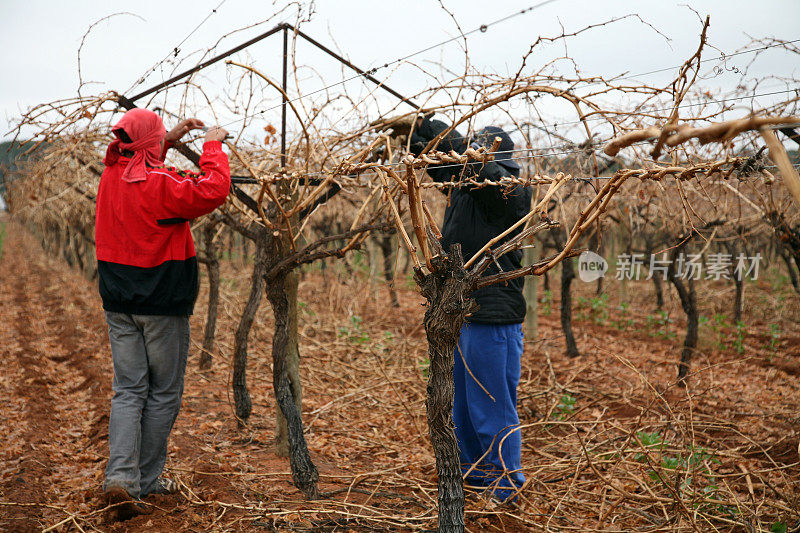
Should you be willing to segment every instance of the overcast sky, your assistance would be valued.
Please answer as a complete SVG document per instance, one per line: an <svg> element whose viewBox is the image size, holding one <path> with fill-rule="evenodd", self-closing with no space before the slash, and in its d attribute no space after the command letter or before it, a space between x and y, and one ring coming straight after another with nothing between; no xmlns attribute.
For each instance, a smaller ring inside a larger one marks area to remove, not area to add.
<svg viewBox="0 0 800 533"><path fill-rule="evenodd" d="M228 0L156 1L0 0L0 73L0 127L4 136L19 113L36 104L77 95L78 83L78 48L90 25L104 17L124 12L96 25L84 42L81 59L84 95L112 90L123 92L187 36L202 20L211 15L179 48L180 70L200 60L199 50L205 50L231 31L265 19L269 22L224 38L217 49L223 51L282 21L294 22L297 12L284 1ZM758 38L800 39L800 2L796 0L745 0L670 1L558 0L467 37L472 67L486 73L513 74L533 41L540 35L556 35L634 12L669 39L637 20L627 19L568 40L568 52L585 75L635 74L679 65L696 50L701 24L696 14L682 4L688 3L703 16L710 14L709 44L729 54ZM453 21L434 0L375 1L357 0L318 0L311 21L303 24L302 29L325 44L334 47L362 68L372 68L442 41L459 33ZM464 55L459 41L417 55L398 68L384 69L375 75L400 92L413 94L435 85L441 76L449 77L435 63L457 72L464 67ZM465 32L537 3L533 1L507 1L443 0ZM311 92L351 74L306 45L297 45L302 92ZM799 77L800 55L768 49L750 69L751 77ZM280 79L280 39L272 37L233 58L256 66L274 79ZM729 59L724 72L701 83L714 93L730 90L740 79L735 70L746 67L751 57L746 55ZM220 95L237 79L222 65L199 81L212 98ZM563 43L555 47L542 47L528 60L529 70L565 52ZM174 67L167 61L137 89L148 87L168 76ZM651 83L667 83L676 69L640 78ZM718 51L707 47L704 57L720 56ZM780 83L771 80L763 89L780 88ZM756 104L773 102L776 96L757 99Z"/></svg>

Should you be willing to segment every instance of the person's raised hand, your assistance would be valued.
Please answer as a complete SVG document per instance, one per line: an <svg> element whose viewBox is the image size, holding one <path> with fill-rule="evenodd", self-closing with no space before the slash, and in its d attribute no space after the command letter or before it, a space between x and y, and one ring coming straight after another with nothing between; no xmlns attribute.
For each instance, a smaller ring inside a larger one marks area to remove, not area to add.
<svg viewBox="0 0 800 533"><path fill-rule="evenodd" d="M205 138L205 142L214 141L218 141L223 142L229 134L226 130L217 126L215 126L208 129Z"/></svg>
<svg viewBox="0 0 800 533"><path fill-rule="evenodd" d="M189 118L180 122L171 130L165 135L165 141L172 143L176 142L182 138L185 134L194 129L201 129L204 127L204 123L198 119L194 118Z"/></svg>

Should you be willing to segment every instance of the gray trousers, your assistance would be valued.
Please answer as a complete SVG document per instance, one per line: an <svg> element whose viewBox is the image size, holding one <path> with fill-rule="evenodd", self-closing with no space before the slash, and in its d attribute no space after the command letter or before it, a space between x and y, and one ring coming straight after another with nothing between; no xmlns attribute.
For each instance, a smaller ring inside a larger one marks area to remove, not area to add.
<svg viewBox="0 0 800 533"><path fill-rule="evenodd" d="M109 427L109 458L103 489L107 490L113 487L124 488L132 497L142 497L155 490L157 477L162 473L166 459L168 438L180 408L190 336L188 316L151 316L106 312L114 368L113 389Z"/></svg>

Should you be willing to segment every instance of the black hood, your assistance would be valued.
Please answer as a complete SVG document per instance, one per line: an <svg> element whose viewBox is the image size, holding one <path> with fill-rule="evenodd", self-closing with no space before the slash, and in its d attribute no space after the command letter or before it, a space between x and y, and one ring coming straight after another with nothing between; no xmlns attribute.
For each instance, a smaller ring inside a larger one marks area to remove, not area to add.
<svg viewBox="0 0 800 533"><path fill-rule="evenodd" d="M520 166L513 158L515 145L510 137L502 128L495 126L487 126L476 134L473 141L488 148L491 147L496 137L501 137L501 142L498 151L495 155L494 160L499 164L509 169L520 171Z"/></svg>

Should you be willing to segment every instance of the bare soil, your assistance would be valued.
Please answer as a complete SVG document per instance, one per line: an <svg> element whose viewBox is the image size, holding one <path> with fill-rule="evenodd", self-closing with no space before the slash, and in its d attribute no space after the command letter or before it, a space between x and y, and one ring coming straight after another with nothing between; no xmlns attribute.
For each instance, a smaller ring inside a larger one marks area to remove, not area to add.
<svg viewBox="0 0 800 533"><path fill-rule="evenodd" d="M197 371L197 342L204 323L205 295L201 295L192 322L194 334L182 411L172 435L167 470L181 485L180 495L148 498L154 512L121 523L106 521L100 491L107 454L107 430L112 370L105 322L96 285L45 252L33 236L9 220L0 258L0 416L0 531L40 531L55 526L58 531L346 531L432 529L436 523L435 467L428 440L424 409L426 348L421 322L423 300L400 273L397 278L401 307L392 309L385 286L360 273L344 274L343 269L310 270L301 281L301 349L304 390L303 419L312 456L320 470L322 499L309 503L291 484L288 461L273 454L274 410L270 367L271 311L266 303L260 311L252 335L248 380L253 399L253 414L246 428L239 429L233 415L228 356L249 273L246 263L228 260L223 267L223 294L214 367L204 374ZM753 285L747 293L754 305L740 351L734 344L736 332L730 325L709 333L702 351L695 356L687 389L674 385L682 325L671 301L672 336L646 324L655 311L644 293L631 298L630 315L610 306L609 316L592 319L588 310L576 324L582 357L566 358L556 308L542 315L539 337L526 345L518 402L523 425L523 466L529 480L516 507L500 507L471 492L467 504L468 528L473 531L633 531L769 531L774 523L799 524L800 340L795 311L782 315L779 338L774 342L772 291ZM645 443L641 433L658 436L659 446ZM578 287L578 294L592 295L589 286ZM634 324L611 326L631 316ZM786 309L798 309L791 296Z"/></svg>

